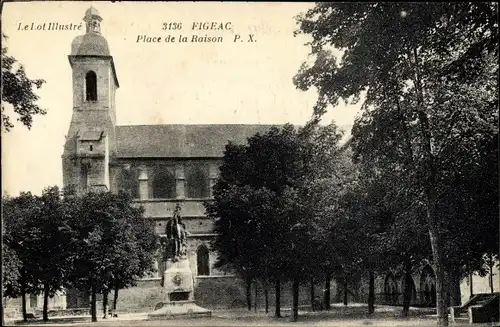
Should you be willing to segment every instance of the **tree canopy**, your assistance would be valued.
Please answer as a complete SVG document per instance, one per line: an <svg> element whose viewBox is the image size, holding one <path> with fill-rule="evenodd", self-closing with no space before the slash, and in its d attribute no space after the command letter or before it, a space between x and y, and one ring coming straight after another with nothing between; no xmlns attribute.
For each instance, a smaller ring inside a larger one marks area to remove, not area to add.
<svg viewBox="0 0 500 327"><path fill-rule="evenodd" d="M300 28L297 32L312 36L310 44L314 62L310 65L304 63L293 81L299 89L306 90L314 86L318 91L318 99L312 115L317 120L325 113L329 105L336 105L341 98L353 104L363 99L362 114L354 124L352 143L355 158L374 168L374 175L382 180L395 174L399 181L390 197L406 201L405 210L398 212L398 217L409 216L412 222L427 225L437 280L438 324L447 326L446 293L445 276L453 259L449 250L454 246L460 246L456 236L456 228L465 221L456 217L457 213L450 210L449 199L457 199L454 187L463 176L471 175L470 167L480 165L481 157L488 157L491 165L498 166L493 157L495 149L486 156L483 144L489 144L498 136L498 89L497 85L498 65L498 5L494 3L320 3L297 18ZM466 207L482 206L490 208L483 200L473 199ZM492 185L487 194L498 193L498 188ZM462 200L470 192L464 190L459 193ZM336 56L332 49L341 50L342 56ZM467 246L462 241L462 249L467 253ZM422 214L426 219L419 223ZM475 225L469 220L468 226Z"/></svg>
<svg viewBox="0 0 500 327"><path fill-rule="evenodd" d="M44 190L41 196L34 196L29 193L23 193L17 197L4 197L2 205L5 232L4 236L6 261L3 283L7 296L14 297L28 293L44 295L43 319L48 320L47 310L48 299L64 287L75 287L92 295L91 304L92 319L96 322L96 294L100 293L107 297L111 289L117 290L135 285L136 281L154 269L153 258L157 245L157 239L151 222L143 218L143 209L134 205L129 195L124 193L114 194L107 192L96 193L92 192L79 196L68 191L63 198L57 187L51 187Z"/></svg>
<svg viewBox="0 0 500 327"><path fill-rule="evenodd" d="M229 266L245 277L275 282L278 291L280 281L291 281L293 285L295 320L297 307L298 285L317 273L316 267L322 266L318 257L319 243L312 238L319 226L314 220L320 220L321 213L320 202L326 200L317 198L318 191L327 180L340 182L335 166L338 161L338 144L341 134L334 125L326 126L309 125L298 129L289 124L281 128L274 127L267 133L255 135L249 138L247 145L237 145L229 143L226 147L220 171L220 176L214 188L214 201L206 204L207 214L215 220L215 230L217 236L213 246L219 255L217 265L222 266Z"/></svg>
<svg viewBox="0 0 500 327"><path fill-rule="evenodd" d="M8 55L8 49L6 45L7 36L2 33L2 68L1 72L2 92L2 101L13 106L13 110L19 117L16 119L29 129L32 127L34 115L46 115L46 110L40 107L37 103L39 96L34 92L34 88L39 89L46 82L42 79L30 79L26 74L24 66L17 61L14 57ZM11 117L8 116L4 103L1 104L2 130L8 131L14 127Z"/></svg>

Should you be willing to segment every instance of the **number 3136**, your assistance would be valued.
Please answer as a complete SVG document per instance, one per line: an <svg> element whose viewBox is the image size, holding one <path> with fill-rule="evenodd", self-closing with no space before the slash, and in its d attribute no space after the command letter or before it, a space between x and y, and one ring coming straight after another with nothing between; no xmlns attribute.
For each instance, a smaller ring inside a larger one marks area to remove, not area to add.
<svg viewBox="0 0 500 327"><path fill-rule="evenodd" d="M171 22L167 23L165 21L163 24L162 30L178 30L182 29L182 23Z"/></svg>

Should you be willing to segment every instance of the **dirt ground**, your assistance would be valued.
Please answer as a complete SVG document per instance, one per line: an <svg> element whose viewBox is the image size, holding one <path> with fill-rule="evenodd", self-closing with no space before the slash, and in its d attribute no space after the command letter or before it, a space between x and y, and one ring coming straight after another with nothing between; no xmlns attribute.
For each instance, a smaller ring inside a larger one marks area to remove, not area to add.
<svg viewBox="0 0 500 327"><path fill-rule="evenodd" d="M40 320L36 320L25 323L21 321L6 321L6 325L81 326L201 326L306 326L330 326L334 327L341 326L388 326L392 327L401 326L436 326L435 310L431 309L411 308L409 317L401 317L401 307L377 306L375 314L368 316L366 306L362 304L353 304L346 307L338 304L333 306L331 310L327 311L312 312L306 308L300 310L298 322L290 322L290 308L282 309L282 318L274 318L272 307L268 315L262 310L255 311L242 310L213 310L211 318L183 318L159 320L147 320L147 313L137 314L121 314L115 318L102 319L99 315L97 323L92 323L89 316L73 317L52 317L48 323ZM462 322L453 324L450 321L450 326L470 326L466 320ZM474 324L478 327L489 326L500 326L499 324Z"/></svg>

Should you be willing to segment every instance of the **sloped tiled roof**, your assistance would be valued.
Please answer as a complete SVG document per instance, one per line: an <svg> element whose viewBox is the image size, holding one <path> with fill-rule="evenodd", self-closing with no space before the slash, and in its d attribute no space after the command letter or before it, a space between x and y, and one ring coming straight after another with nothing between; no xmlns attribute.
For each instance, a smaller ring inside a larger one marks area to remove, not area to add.
<svg viewBox="0 0 500 327"><path fill-rule="evenodd" d="M265 133L273 126L279 125L222 124L200 125L190 125L173 124L169 125L142 125L116 126L117 157L126 158L138 158L195 157L222 157L225 149L225 145L230 141L238 144L242 144L246 143L247 139L257 133Z"/></svg>
<svg viewBox="0 0 500 327"><path fill-rule="evenodd" d="M101 138L104 132L102 129L95 130L91 130L85 129L81 131L79 131L79 139L82 141L99 141Z"/></svg>

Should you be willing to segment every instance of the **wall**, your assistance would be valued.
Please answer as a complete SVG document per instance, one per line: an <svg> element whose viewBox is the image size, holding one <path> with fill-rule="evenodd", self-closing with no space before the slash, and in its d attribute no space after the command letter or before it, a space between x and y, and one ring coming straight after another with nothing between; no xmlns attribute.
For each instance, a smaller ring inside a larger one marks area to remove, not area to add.
<svg viewBox="0 0 500 327"><path fill-rule="evenodd" d="M156 278L157 279L144 280L138 281L137 286L122 290L119 291L117 305L117 311L124 312L146 312L153 311L156 304L167 296L160 284L160 279ZM111 293L109 300L113 300L114 293Z"/></svg>
<svg viewBox="0 0 500 327"><path fill-rule="evenodd" d="M205 308L214 309L246 308L246 286L244 281L234 276L229 275L225 276L195 277L195 290L194 297L197 304ZM162 298L167 297L160 285L160 278L155 279L143 280L138 282L137 286L124 290L120 290L116 309L120 312L146 312L154 310L156 304L160 302ZM292 303L291 283L282 283L281 288L281 304L283 308L290 307ZM310 305L310 285L301 285L299 289L299 305ZM264 290L258 282L257 287L257 306L262 309L265 305ZM274 284L269 286L269 305L273 308L275 301ZM315 284L315 295L319 297L323 294L322 285ZM255 302L255 291L256 283L252 284L252 308Z"/></svg>
<svg viewBox="0 0 500 327"><path fill-rule="evenodd" d="M482 293L490 293L491 291L489 279L489 275L482 277L475 274L472 276L473 294ZM465 278L461 283L461 294L462 304L466 303L470 299L471 295L470 288L470 282L469 278ZM497 265L493 270L493 288L494 292L500 292L500 270Z"/></svg>

